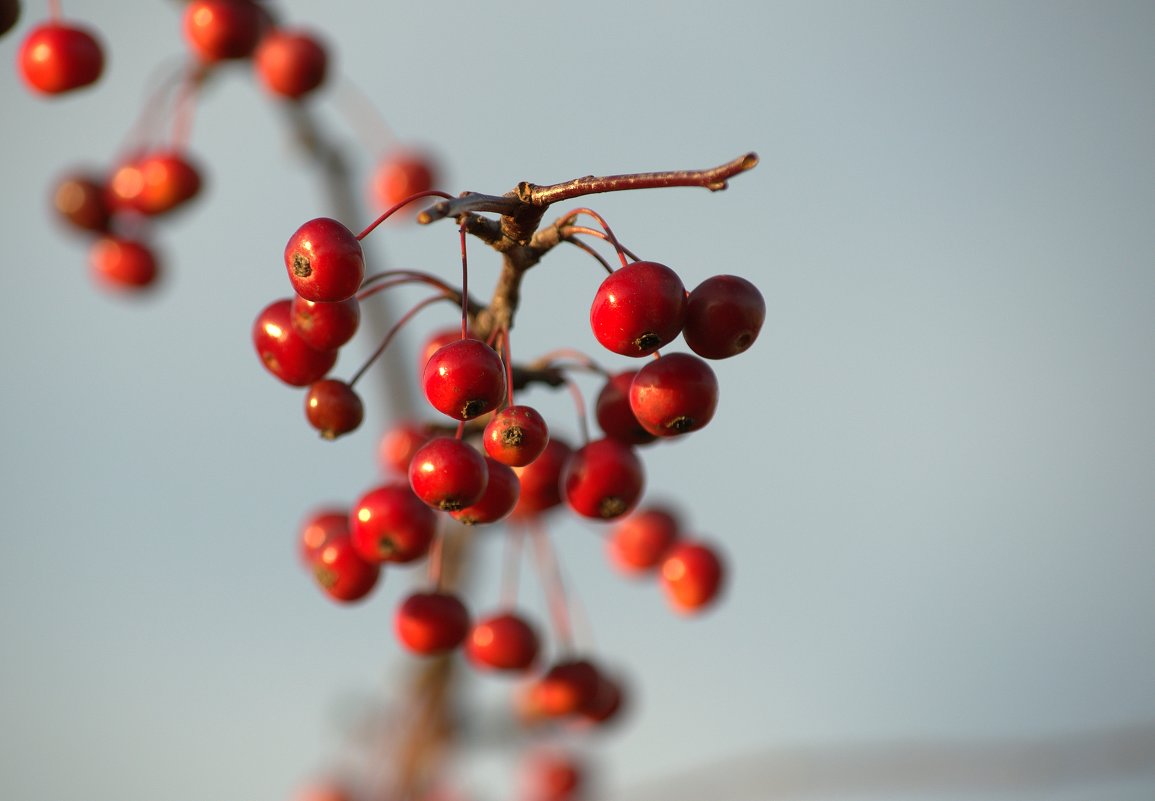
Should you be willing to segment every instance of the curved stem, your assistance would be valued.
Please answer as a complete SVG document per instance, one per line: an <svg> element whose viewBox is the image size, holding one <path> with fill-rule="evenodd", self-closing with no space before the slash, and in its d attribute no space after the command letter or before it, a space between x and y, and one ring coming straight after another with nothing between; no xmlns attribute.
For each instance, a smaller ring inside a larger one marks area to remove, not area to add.
<svg viewBox="0 0 1155 801"><path fill-rule="evenodd" d="M425 197L438 197L452 199L452 196L444 192L437 190L427 190L409 196L387 210L383 213L373 222L355 237L359 241L363 239L385 220L393 214L407 205L415 201Z"/></svg>
<svg viewBox="0 0 1155 801"><path fill-rule="evenodd" d="M381 343L370 356L365 363L353 376L348 383L351 389L366 371L386 349L401 328L420 311L433 303L446 300L455 302L456 298L448 297L444 294L439 294L427 298L419 302L399 319L388 332Z"/></svg>

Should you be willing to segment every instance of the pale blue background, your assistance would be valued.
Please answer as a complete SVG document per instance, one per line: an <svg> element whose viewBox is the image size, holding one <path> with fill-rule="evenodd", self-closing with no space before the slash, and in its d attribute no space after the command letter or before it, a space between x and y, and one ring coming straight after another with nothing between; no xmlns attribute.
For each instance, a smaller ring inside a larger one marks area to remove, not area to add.
<svg viewBox="0 0 1155 801"><path fill-rule="evenodd" d="M564 560L606 662L631 671L637 713L626 728L595 744L607 794L618 798L1015 799L1146 801L1155 796L1155 8L1151 2L847 2L285 3L287 18L324 29L339 62L405 139L427 142L445 154L450 188L502 193L521 180L549 183L588 173L707 166L756 149L763 163L720 195L692 189L590 199L634 251L676 267L690 285L718 271L746 275L764 289L769 315L762 339L745 357L716 365L723 393L717 420L687 441L646 451L652 493L681 500L695 529L724 543L735 575L726 605L700 621L677 620L651 588L615 576L590 525L557 524ZM294 529L312 504L350 500L375 482L374 441L388 414L378 396L364 433L331 445L318 442L301 418L300 397L265 375L249 346L249 323L264 303L288 293L279 252L299 222L327 211L318 183L286 140L280 114L238 67L209 90L197 115L192 147L210 172L204 200L158 232L170 275L150 303L115 300L89 286L82 242L62 233L45 210L50 179L74 163L104 164L134 119L152 70L178 53L178 4L67 1L66 13L99 25L109 46L109 70L97 90L47 103L26 94L10 68L0 69L3 266L0 554L0 798L30 801L281 799L341 755L349 714L398 684L406 663L390 632L391 609L416 573L392 572L370 603L351 611L326 603L295 563ZM528 277L514 345L525 357L562 344L595 351L585 320L599 269L574 249L549 260ZM376 234L379 259L455 276L457 237L448 227ZM461 767L477 798L499 799L513 758L498 749ZM497 537L481 545L477 608L496 602ZM6 65L42 4L31 2L19 29L0 41ZM329 98L316 107L344 143L358 143ZM474 247L475 287L492 282L494 259ZM540 396L552 420L572 420L567 397ZM504 684L475 681L485 706L498 705ZM347 377L370 345L366 339L337 366ZM445 311L422 318L420 331L450 318Z"/></svg>

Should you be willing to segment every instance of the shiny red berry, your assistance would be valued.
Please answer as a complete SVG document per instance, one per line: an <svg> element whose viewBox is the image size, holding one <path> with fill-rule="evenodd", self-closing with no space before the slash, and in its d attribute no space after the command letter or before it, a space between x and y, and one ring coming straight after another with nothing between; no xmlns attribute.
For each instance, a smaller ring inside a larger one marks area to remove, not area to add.
<svg viewBox="0 0 1155 801"><path fill-rule="evenodd" d="M561 488L561 474L572 452L571 446L553 436L538 458L528 465L514 469L519 478L521 486L521 493L519 501L512 516L524 518L536 515L560 505L562 501Z"/></svg>
<svg viewBox="0 0 1155 801"><path fill-rule="evenodd" d="M297 100L322 86L326 76L328 59L326 49L313 34L305 31L279 29L270 33L261 40L254 57L257 74L265 87L272 93Z"/></svg>
<svg viewBox="0 0 1155 801"><path fill-rule="evenodd" d="M522 467L531 463L542 453L549 441L548 427L544 419L534 408L522 404L504 408L497 412L486 426L483 435L483 444L487 454L501 463L515 467Z"/></svg>
<svg viewBox="0 0 1155 801"><path fill-rule="evenodd" d="M500 356L485 343L475 339L457 339L437 350L426 363L422 383L426 397L434 408L457 420L470 420L496 408L506 396L506 371Z"/></svg>
<svg viewBox="0 0 1155 801"><path fill-rule="evenodd" d="M73 227L82 231L101 233L108 232L112 214L106 199L107 188L102 180L93 176L78 173L63 177L56 185L53 194L53 205L60 218Z"/></svg>
<svg viewBox="0 0 1155 801"><path fill-rule="evenodd" d="M321 351L310 346L291 326L291 300L283 299L274 302L261 311L254 323L252 334L255 348L265 367L275 376L289 385L304 387L324 377L335 364L338 354L336 350Z"/></svg>
<svg viewBox="0 0 1155 801"><path fill-rule="evenodd" d="M303 564L311 569L315 564L326 546L336 539L349 537L349 514L346 510L334 508L326 508L314 512L305 519L301 527L298 545L299 554Z"/></svg>
<svg viewBox="0 0 1155 801"><path fill-rule="evenodd" d="M354 295L361 285L364 275L364 259L360 243L352 232L338 221L323 217L311 220L302 225L289 239L284 252L284 259L290 280L296 293L307 300L325 302L340 302Z"/></svg>
<svg viewBox="0 0 1155 801"><path fill-rule="evenodd" d="M338 348L347 343L355 334L358 329L360 320L360 303L354 296L345 300L331 303L310 301L297 295L292 299L291 316L291 325L308 344L319 350L330 350Z"/></svg>
<svg viewBox="0 0 1155 801"><path fill-rule="evenodd" d="M200 60L207 62L250 57L259 42L266 20L266 12L250 0L194 0L187 4L184 12L183 25L184 34L189 47Z"/></svg>
<svg viewBox="0 0 1155 801"><path fill-rule="evenodd" d="M672 269L656 262L633 262L609 275L598 289L591 307L590 322L595 337L606 348L621 355L641 357L652 353L674 339L681 332L686 312L686 291L680 278Z"/></svg>
<svg viewBox="0 0 1155 801"><path fill-rule="evenodd" d="M463 642L470 629L470 619L468 611L457 595L441 592L417 592L408 596L398 609L395 618L395 630L402 644L412 652L423 655L436 655L455 649Z"/></svg>
<svg viewBox="0 0 1155 801"><path fill-rule="evenodd" d="M429 441L415 453L408 472L411 487L416 495L429 506L445 511L455 511L472 505L482 498L488 482L488 470L484 457L475 449L463 441L449 437L439 437Z"/></svg>
<svg viewBox="0 0 1155 801"><path fill-rule="evenodd" d="M466 525L478 525L496 522L510 515L518 500L520 492L520 483L512 468L489 457L485 457L488 478L486 488L481 498L476 502L459 510L451 511L451 517Z"/></svg>
<svg viewBox="0 0 1155 801"><path fill-rule="evenodd" d="M494 615L477 622L471 630L465 645L465 652L471 663L479 668L503 671L524 671L531 667L536 660L540 647L540 641L537 631L526 619L512 612L507 612Z"/></svg>
<svg viewBox="0 0 1155 801"><path fill-rule="evenodd" d="M629 391L637 371L629 370L612 375L600 391L596 400L595 415L599 425L606 436L630 445L643 445L654 441L657 437L650 433L639 423L630 406Z"/></svg>
<svg viewBox="0 0 1155 801"><path fill-rule="evenodd" d="M669 353L646 364L633 379L630 391L630 406L639 422L650 433L662 437L676 436L700 429L712 419L718 402L718 383L712 368L703 360L691 354Z"/></svg>
<svg viewBox="0 0 1155 801"><path fill-rule="evenodd" d="M22 77L30 88L42 94L59 94L91 85L99 79L104 65L103 50L95 35L84 27L60 22L47 22L32 29L25 35L18 54L18 61Z"/></svg>
<svg viewBox="0 0 1155 801"><path fill-rule="evenodd" d="M159 270L156 258L150 247L140 242L119 237L107 236L96 241L90 249L90 264L93 276L101 284L113 290L135 292L152 287L158 278Z"/></svg>
<svg viewBox="0 0 1155 801"><path fill-rule="evenodd" d="M656 568L680 535L680 524L675 515L667 509L652 507L639 510L617 523L611 532L607 544L611 560L622 571L629 574L643 573Z"/></svg>
<svg viewBox="0 0 1155 801"><path fill-rule="evenodd" d="M604 520L620 517L632 510L640 498L644 487L644 467L632 448L615 440L607 438L593 441L573 453L567 462L562 478L562 484L567 502L572 509L582 516Z"/></svg>
<svg viewBox="0 0 1155 801"><path fill-rule="evenodd" d="M313 575L319 586L334 600L346 603L357 601L367 596L377 583L380 575L380 566L366 561L355 551L350 537L335 537L325 545L312 565Z"/></svg>
<svg viewBox="0 0 1155 801"><path fill-rule="evenodd" d="M750 282L740 277L731 275L717 275L705 280L689 294L686 320L683 330L683 337L689 348L703 358L720 359L731 357L747 350L756 339L765 319L765 302L759 290Z"/></svg>
<svg viewBox="0 0 1155 801"><path fill-rule="evenodd" d="M419 448L433 437L426 425L411 421L401 421L396 423L382 435L378 445L378 461L386 472L402 475L406 475L413 457Z"/></svg>
<svg viewBox="0 0 1155 801"><path fill-rule="evenodd" d="M383 211L401 202L412 195L433 189L436 182L436 173L432 158L412 150L400 149L387 154L376 167L372 180L372 193L374 203Z"/></svg>
<svg viewBox="0 0 1155 801"><path fill-rule="evenodd" d="M352 541L359 554L368 561L406 563L422 558L428 553L436 533L437 519L435 512L415 496L407 483L393 482L375 488L364 494L355 504L349 516Z"/></svg>
<svg viewBox="0 0 1155 801"><path fill-rule="evenodd" d="M335 379L322 379L309 385L305 400L305 411L308 422L316 429L324 439L332 440L359 427L364 417L364 407L361 398L348 383Z"/></svg>
<svg viewBox="0 0 1155 801"><path fill-rule="evenodd" d="M173 151L160 151L141 156L121 165L113 174L109 182L109 199L115 208L129 210L148 215L160 215L181 207L199 194L202 184L199 170L186 155Z"/></svg>
<svg viewBox="0 0 1155 801"><path fill-rule="evenodd" d="M714 549L708 545L698 542L684 541L673 546L662 563L661 572L661 581L669 601L679 612L692 613L700 611L715 601L723 587L725 572L723 563Z"/></svg>

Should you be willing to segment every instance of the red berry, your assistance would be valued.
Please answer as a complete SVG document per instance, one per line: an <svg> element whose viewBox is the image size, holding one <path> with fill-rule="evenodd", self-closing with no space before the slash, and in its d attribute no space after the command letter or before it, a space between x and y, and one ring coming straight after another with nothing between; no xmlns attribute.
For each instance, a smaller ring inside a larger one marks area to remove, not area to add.
<svg viewBox="0 0 1155 801"><path fill-rule="evenodd" d="M484 429L483 442L486 453L495 460L514 467L522 467L531 463L542 453L549 441L548 426L540 414L532 407L521 405L505 407L497 412Z"/></svg>
<svg viewBox="0 0 1155 801"><path fill-rule="evenodd" d="M596 401L595 413L599 426L607 436L630 445L640 445L652 442L657 438L644 429L635 416L629 402L630 386L638 371L630 370L612 375L600 391Z"/></svg>
<svg viewBox="0 0 1155 801"><path fill-rule="evenodd" d="M610 556L614 564L624 572L636 574L648 571L658 566L670 548L679 537L680 529L679 521L671 512L660 508L648 508L636 512L618 523L613 529L607 542Z"/></svg>
<svg viewBox="0 0 1155 801"><path fill-rule="evenodd" d="M372 193L375 204L383 211L396 205L412 195L433 189L436 182L435 170L431 159L423 154L409 150L396 150L386 155L377 167L372 180Z"/></svg>
<svg viewBox="0 0 1155 801"><path fill-rule="evenodd" d="M187 157L178 152L162 151L149 154L125 163L114 172L109 182L109 196L115 207L133 210L144 215L158 215L174 210L194 198L200 191L202 183L199 171Z"/></svg>
<svg viewBox="0 0 1155 801"><path fill-rule="evenodd" d="M460 324L452 327L439 329L428 336L420 350L417 362L423 376L425 366L436 352L449 343L462 339ZM471 332L467 332L467 338L477 339Z"/></svg>
<svg viewBox="0 0 1155 801"><path fill-rule="evenodd" d="M630 405L640 424L648 431L656 436L667 437L687 433L704 427L713 417L718 400L718 384L714 372L706 362L694 355L682 353L670 353L648 363L635 376L630 388Z"/></svg>
<svg viewBox="0 0 1155 801"><path fill-rule="evenodd" d="M111 212L106 199L106 188L102 180L81 174L75 174L63 177L56 186L53 196L53 205L60 217L72 226L83 231L103 233L108 231L111 218Z"/></svg>
<svg viewBox="0 0 1155 801"><path fill-rule="evenodd" d="M405 475L413 458L418 449L431 438L431 434L425 425L410 421L401 421L385 432L378 445L378 455L379 461L385 471Z"/></svg>
<svg viewBox="0 0 1155 801"><path fill-rule="evenodd" d="M595 725L607 724L617 719L621 712L624 704L624 695L623 690L619 682L608 677L603 671L599 671L599 686L593 701L579 713L583 722Z"/></svg>
<svg viewBox="0 0 1155 801"><path fill-rule="evenodd" d="M416 452L409 468L410 485L418 497L431 507L445 511L457 511L478 502L484 494L488 480L488 471L484 457L475 449L463 441L448 437L439 437L429 441Z"/></svg>
<svg viewBox="0 0 1155 801"><path fill-rule="evenodd" d="M299 98L315 90L324 82L327 68L327 52L315 36L308 32L282 29L271 32L263 38L255 53L255 63L258 76L269 91L293 99Z"/></svg>
<svg viewBox="0 0 1155 801"><path fill-rule="evenodd" d="M427 399L439 411L458 420L470 420L496 408L506 396L506 371L500 356L485 343L475 339L457 339L436 351L426 364L423 376L423 386Z"/></svg>
<svg viewBox="0 0 1155 801"><path fill-rule="evenodd" d="M338 355L336 350L323 351L312 348L291 326L291 302L288 298L273 302L256 317L253 328L253 339L256 350L266 368L282 381L293 386L307 386L325 376L334 365Z"/></svg>
<svg viewBox="0 0 1155 801"><path fill-rule="evenodd" d="M524 770L524 791L519 797L519 801L576 801L582 796L583 770L579 762L570 755L542 751L534 754Z"/></svg>
<svg viewBox="0 0 1155 801"><path fill-rule="evenodd" d="M531 667L537 657L540 646L539 636L533 626L520 616L511 612L498 614L484 619L474 625L465 646L466 655L473 664L480 668L508 671L523 671Z"/></svg>
<svg viewBox="0 0 1155 801"><path fill-rule="evenodd" d="M313 563L313 575L320 587L333 599L342 602L352 602L365 598L377 583L380 575L380 567L363 560L355 550L349 537L335 537L323 547L318 557Z"/></svg>
<svg viewBox="0 0 1155 801"><path fill-rule="evenodd" d="M155 256L149 247L139 242L118 237L107 236L95 241L90 251L90 263L95 279L110 289L136 292L154 285L159 273L158 265Z"/></svg>
<svg viewBox="0 0 1155 801"><path fill-rule="evenodd" d="M572 454L567 462L562 479L566 500L573 510L586 517L606 520L622 516L631 510L640 499L644 485L644 469L640 460L630 447L612 439L602 439L591 442Z"/></svg>
<svg viewBox="0 0 1155 801"><path fill-rule="evenodd" d="M31 89L44 94L58 94L91 85L99 79L104 65L103 49L92 32L83 27L59 22L48 22L31 29L26 35L19 50L18 61L23 79Z"/></svg>
<svg viewBox="0 0 1155 801"><path fill-rule="evenodd" d="M672 340L681 332L686 312L686 292L682 281L672 269L655 262L635 262L622 267L606 278L598 289L591 307L590 320L594 335L605 348L622 355L640 357L652 353Z"/></svg>
<svg viewBox="0 0 1155 801"><path fill-rule="evenodd" d="M361 399L348 383L334 379L324 379L310 384L305 401L305 411L308 422L321 433L322 438L331 440L356 429L361 424L364 414L364 407Z"/></svg>
<svg viewBox="0 0 1155 801"><path fill-rule="evenodd" d="M721 359L736 355L748 349L756 339L765 319L765 302L759 290L750 282L740 277L731 275L716 275L704 281L689 294L683 337L687 345L700 356L712 359Z"/></svg>
<svg viewBox="0 0 1155 801"><path fill-rule="evenodd" d="M359 326L360 318L360 309L359 302L354 296L334 303L309 301L297 295L292 299L291 316L291 325L308 344L319 350L330 350L338 348L347 343L355 334Z"/></svg>
<svg viewBox="0 0 1155 801"><path fill-rule="evenodd" d="M515 468L521 484L521 493L519 501L513 512L515 517L529 517L558 506L562 501L560 483L562 472L572 452L571 448L564 442L556 438L551 438L540 456L530 464L523 467Z"/></svg>
<svg viewBox="0 0 1155 801"><path fill-rule="evenodd" d="M328 508L314 512L306 518L302 525L299 540L299 554L302 561L310 569L318 560L325 547L336 539L349 537L349 515L347 511L334 508Z"/></svg>
<svg viewBox="0 0 1155 801"><path fill-rule="evenodd" d="M709 546L702 543L686 541L674 545L662 563L661 574L662 583L669 601L679 611L686 613L695 613L712 603L721 591L724 579L724 567L718 554Z"/></svg>
<svg viewBox="0 0 1155 801"><path fill-rule="evenodd" d="M486 488L483 495L477 502L461 509L451 512L451 516L465 525L478 525L496 522L508 516L516 505L520 492L520 483L512 468L489 457L485 457L488 476Z"/></svg>
<svg viewBox="0 0 1155 801"><path fill-rule="evenodd" d="M252 54L260 39L266 19L266 12L250 0L194 0L185 7L183 22L185 38L195 55L205 62L211 62L227 59L247 58Z"/></svg>
<svg viewBox="0 0 1155 801"><path fill-rule="evenodd" d="M337 220L321 217L306 222L291 236L285 248L284 259L290 280L297 294L309 301L338 302L353 296L361 285L364 274L364 259L360 243L352 232Z"/></svg>
<svg viewBox="0 0 1155 801"><path fill-rule="evenodd" d="M408 486L400 481L374 488L362 496L354 506L349 516L352 541L359 554L367 561L407 563L424 557L428 552L435 536L437 524L436 514L416 497Z"/></svg>
<svg viewBox="0 0 1155 801"><path fill-rule="evenodd" d="M410 595L398 609L395 618L395 627L398 638L410 650L421 655L434 655L447 652L459 646L464 640L470 629L469 613L459 598L453 594L438 592L418 592Z"/></svg>
<svg viewBox="0 0 1155 801"><path fill-rule="evenodd" d="M600 685L600 675L595 666L587 660L575 660L556 663L532 685L530 692L530 708L535 715L549 717L563 717L579 713L595 702Z"/></svg>

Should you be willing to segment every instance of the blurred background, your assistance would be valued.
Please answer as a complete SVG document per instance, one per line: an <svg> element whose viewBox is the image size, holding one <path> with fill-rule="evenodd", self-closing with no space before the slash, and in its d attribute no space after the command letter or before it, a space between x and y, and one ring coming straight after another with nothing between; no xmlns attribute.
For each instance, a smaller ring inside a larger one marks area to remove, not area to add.
<svg viewBox="0 0 1155 801"><path fill-rule="evenodd" d="M760 286L769 308L761 338L747 354L715 365L722 389L718 415L705 431L645 451L650 497L677 503L691 528L725 548L733 579L723 604L698 619L675 616L652 583L623 579L608 564L598 527L561 516L550 525L600 658L629 676L631 716L621 728L580 745L597 767L600 797L627 799L935 799L1148 801L1155 793L1155 5L1145 2L840 2L332 3L285 0L284 20L316 29L331 45L337 80L309 106L367 183L377 130L352 85L378 109L401 140L439 153L447 190L503 193L522 180L548 184L582 175L712 166L754 149L762 163L722 193L680 188L588 198L635 253L674 266L689 287L716 273L742 274ZM336 443L321 443L302 418L302 392L282 386L259 366L248 332L258 310L289 291L280 257L286 239L303 220L330 213L320 175L291 140L282 106L266 98L243 65L224 70L198 103L190 150L206 169L205 195L156 231L166 278L150 298L113 297L90 282L85 241L58 226L48 207L53 180L72 167L110 165L159 73L181 62L180 3L64 2L65 15L99 28L109 54L105 76L94 89L48 101L28 94L12 67L21 37L48 9L26 1L20 25L0 41L5 312L0 317L5 414L0 415L0 642L0 798L32 801L282 799L348 757L364 719L389 699L414 663L393 639L391 611L423 571L391 570L366 604L342 609L320 594L296 559L297 526L313 507L350 502L380 480L375 440L391 418L389 385L417 400L415 352L424 333L453 321L450 307L429 310L395 347L413 371L370 374L364 429ZM588 329L588 306L602 271L573 248L555 254L527 276L513 344L523 359L563 345L604 357ZM383 227L369 239L370 264L458 275L457 232L443 225ZM467 798L509 799L516 754L500 737L456 765ZM497 604L501 535L482 533L473 560L475 609ZM511 683L470 677L470 707L497 718ZM567 395L528 394L562 433L577 434ZM485 297L498 261L475 244L470 287ZM375 344L363 332L335 369L348 378ZM537 580L525 574L526 603L544 619Z"/></svg>

